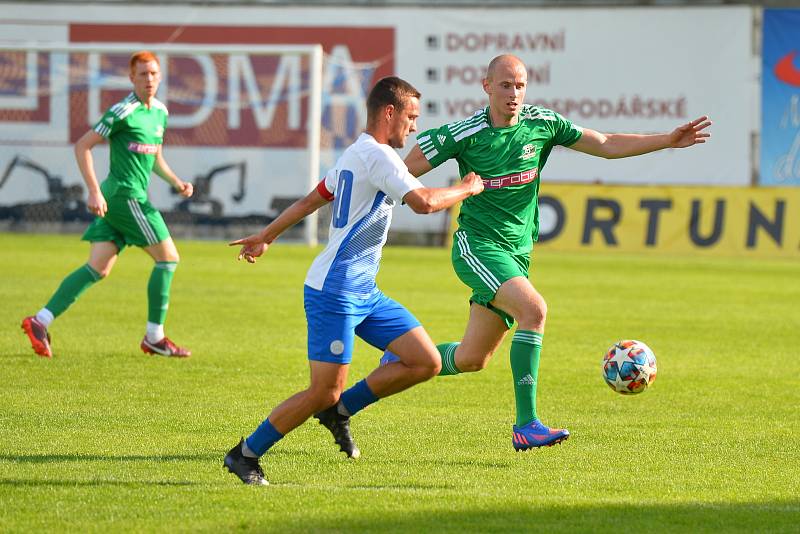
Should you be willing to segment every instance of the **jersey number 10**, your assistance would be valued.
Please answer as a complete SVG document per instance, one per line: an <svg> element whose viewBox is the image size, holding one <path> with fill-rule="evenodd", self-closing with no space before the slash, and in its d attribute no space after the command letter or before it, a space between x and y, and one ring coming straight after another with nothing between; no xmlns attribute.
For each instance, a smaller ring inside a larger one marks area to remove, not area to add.
<svg viewBox="0 0 800 534"><path fill-rule="evenodd" d="M346 226L348 221L351 196L353 181L353 173L348 170L340 170L338 177L338 181L336 186L334 203L332 209L332 224L334 228L342 228Z"/></svg>

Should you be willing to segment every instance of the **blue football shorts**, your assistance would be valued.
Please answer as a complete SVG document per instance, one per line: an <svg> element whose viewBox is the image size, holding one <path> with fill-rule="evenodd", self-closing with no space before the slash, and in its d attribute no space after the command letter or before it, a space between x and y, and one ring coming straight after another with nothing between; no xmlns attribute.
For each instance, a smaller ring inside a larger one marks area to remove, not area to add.
<svg viewBox="0 0 800 534"><path fill-rule="evenodd" d="M304 285L304 304L307 320L308 342L308 359L313 360L341 364L349 364L352 359L354 340L356 335L382 352L392 341L421 324L403 305L378 291L369 298L361 299L319 291Z"/></svg>

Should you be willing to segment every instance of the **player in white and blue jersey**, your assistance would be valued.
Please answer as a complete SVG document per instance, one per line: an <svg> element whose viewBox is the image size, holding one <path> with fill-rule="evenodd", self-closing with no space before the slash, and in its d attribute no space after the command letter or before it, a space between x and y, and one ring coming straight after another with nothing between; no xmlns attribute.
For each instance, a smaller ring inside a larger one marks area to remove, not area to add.
<svg viewBox="0 0 800 534"><path fill-rule="evenodd" d="M350 436L349 417L381 398L397 393L437 375L441 368L441 356L426 331L407 309L381 292L375 282L383 247L386 241L394 204L405 202L417 213L430 213L444 209L483 190L483 181L473 173L468 174L460 184L445 188L426 188L412 175L394 149L403 147L407 136L416 130L420 93L406 81L394 77L380 79L367 98L367 129L342 155L315 190L291 206L259 233L231 243L242 247L238 256L253 264L282 232L329 202L333 202L328 245L311 265L305 281L304 300L308 326L308 355L311 371L310 386L278 405L252 434L232 448L225 457L224 465L246 484L267 485L258 459L281 438L313 415L333 433L336 442L350 458L361 455ZM378 368L365 378L343 393L352 356L355 335L382 351L389 350L400 360Z"/></svg>

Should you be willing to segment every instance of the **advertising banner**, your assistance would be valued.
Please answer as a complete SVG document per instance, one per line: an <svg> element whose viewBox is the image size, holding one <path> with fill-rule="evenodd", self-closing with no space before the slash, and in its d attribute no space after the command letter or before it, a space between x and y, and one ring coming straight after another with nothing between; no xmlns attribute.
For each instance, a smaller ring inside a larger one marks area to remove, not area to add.
<svg viewBox="0 0 800 534"><path fill-rule="evenodd" d="M800 258L800 189L789 188L717 187L649 187L547 184L540 190L541 227L538 248L568 251L607 251L636 252L649 251L685 254L712 254L736 256Z"/></svg>
<svg viewBox="0 0 800 534"><path fill-rule="evenodd" d="M712 142L686 150L669 150L613 162L557 147L541 175L544 182L687 185L692 184L749 185L756 87L751 47L752 15L748 7L578 9L490 8L226 7L147 5L144 19L142 6L37 4L35 17L26 3L8 3L0 26L5 42L228 44L322 44L326 56L323 75L321 174L366 125L365 96L376 79L393 73L412 82L423 94L419 131L463 119L488 103L481 83L488 61L502 53L515 53L528 65L527 102L553 109L581 126L604 132L663 133L702 114L712 117ZM224 216L275 212L274 205L307 192L306 172L296 172L303 162L305 102L283 91L297 80L304 81L304 67L287 62L227 60L212 53L167 59L160 96L171 110L164 155L183 178L201 177L207 185L219 169L242 169L239 178L230 172L215 181L207 203ZM5 186L0 186L0 208L48 200L46 185L56 172L66 186L82 186L70 147L108 105L118 99L128 79L118 71L120 59L101 55L92 61L31 54L9 58L0 53L3 77L0 98L0 170L18 158L47 171L46 180L21 178L18 164ZM442 214L421 217L399 207L393 229L408 231L441 231ZM55 79L53 65L60 61L91 73L86 82ZM458 174L457 166L449 161L424 177L424 183L439 187ZM177 201L158 180L151 192L155 206L171 210ZM697 27L706 34L726 36L725 46L700 46ZM42 86L65 90L35 96L33 89ZM100 150L95 162L100 170L108 162ZM410 138L402 156L415 141Z"/></svg>
<svg viewBox="0 0 800 534"><path fill-rule="evenodd" d="M760 183L764 185L800 185L800 55L800 9L765 9L763 25L762 109Z"/></svg>

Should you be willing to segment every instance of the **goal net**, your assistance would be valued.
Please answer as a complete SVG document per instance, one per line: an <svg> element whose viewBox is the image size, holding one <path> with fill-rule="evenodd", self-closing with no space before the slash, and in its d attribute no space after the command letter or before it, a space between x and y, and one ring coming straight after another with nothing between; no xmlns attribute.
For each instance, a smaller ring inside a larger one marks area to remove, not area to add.
<svg viewBox="0 0 800 534"><path fill-rule="evenodd" d="M172 231L184 235L230 238L262 227L293 201L315 186L336 147L348 145L358 132L345 130L330 109L325 111L326 126L323 133L323 53L320 45L160 45L133 43L56 45L0 46L0 228L26 230L60 230L92 220L86 209L86 190L75 161L72 145L99 120L106 109L132 92L128 63L131 53L144 49L156 52L161 62L162 80L157 96L170 111L164 143L164 157L178 176L194 183L195 193L190 200L176 195L154 174L150 188L150 201L161 210ZM315 245L320 231L313 215L295 229L294 237ZM102 144L93 150L95 168L99 181L108 173L108 146ZM321 161L321 142L329 155Z"/></svg>

